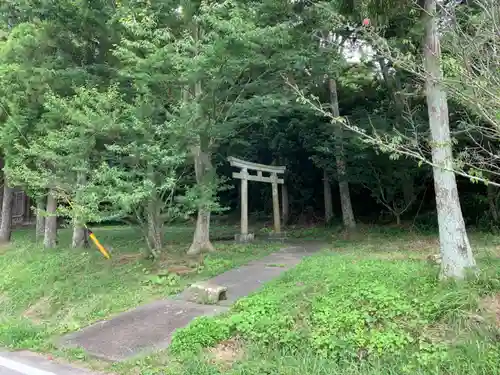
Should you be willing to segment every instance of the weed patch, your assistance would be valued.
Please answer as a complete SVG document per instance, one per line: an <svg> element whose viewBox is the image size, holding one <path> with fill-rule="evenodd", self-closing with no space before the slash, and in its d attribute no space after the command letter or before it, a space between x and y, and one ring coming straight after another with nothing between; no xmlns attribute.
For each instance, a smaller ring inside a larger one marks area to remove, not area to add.
<svg viewBox="0 0 500 375"><path fill-rule="evenodd" d="M365 366L383 363L395 365L399 374L440 368L444 371L465 371L471 360L458 364L456 357L464 358L479 337L482 345L476 346L474 358L484 358L483 368L492 370L500 364L497 339L491 330L481 330L471 327L470 312L480 313L479 300L496 288L500 274L492 264L484 265L482 277L466 283L438 283L437 270L421 260L388 260L366 259L350 255L321 254L310 258L278 280L269 284L258 293L237 302L229 313L219 317L198 319L174 335L171 350L174 354L194 353L201 348L212 347L225 340L240 336L249 345L258 343L259 348L292 353L300 353L306 350L315 358L323 359L335 364L356 364ZM467 334L459 335L457 329L451 330L452 325L467 325ZM489 325L490 321L485 319L479 326Z"/></svg>
<svg viewBox="0 0 500 375"><path fill-rule="evenodd" d="M191 236L192 228L167 228L167 237L171 240L162 258L156 262L147 259L142 255L144 244L141 239L141 234L133 228L116 227L97 230L101 242L113 248L113 258L107 262L94 248L82 250L68 248L71 238L70 230L60 230L60 248L47 250L32 242L33 232L25 230L16 232L13 243L0 255L0 346L41 350L51 349L51 338L82 328L96 321L106 319L116 314L141 304L177 293L193 282L211 277L256 258L262 257L277 249L277 245L237 245L229 243L216 244L217 252L192 259L185 255Z"/></svg>

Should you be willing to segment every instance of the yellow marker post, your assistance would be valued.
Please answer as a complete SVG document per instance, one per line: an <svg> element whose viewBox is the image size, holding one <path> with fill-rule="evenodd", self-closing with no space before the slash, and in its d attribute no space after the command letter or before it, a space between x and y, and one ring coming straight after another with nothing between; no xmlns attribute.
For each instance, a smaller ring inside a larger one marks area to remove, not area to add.
<svg viewBox="0 0 500 375"><path fill-rule="evenodd" d="M88 232L89 237L101 253L106 259L110 259L110 255L106 249L104 247L98 240L94 234L88 227L85 223L84 227ZM67 202L72 209L74 210L75 208L73 203L66 197L64 197Z"/></svg>
<svg viewBox="0 0 500 375"><path fill-rule="evenodd" d="M88 231L90 239L91 239L102 254L105 258L110 259L110 256L107 250L101 244L96 237L92 231L86 226L85 226Z"/></svg>

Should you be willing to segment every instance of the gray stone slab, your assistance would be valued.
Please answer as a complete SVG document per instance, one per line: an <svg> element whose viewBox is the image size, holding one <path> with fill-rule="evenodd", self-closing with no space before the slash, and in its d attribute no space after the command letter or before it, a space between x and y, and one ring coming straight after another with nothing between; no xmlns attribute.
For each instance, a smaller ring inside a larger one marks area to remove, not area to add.
<svg viewBox="0 0 500 375"><path fill-rule="evenodd" d="M110 320L99 322L82 330L66 336L62 340L63 346L83 348L90 355L108 361L120 361L141 354L145 351L149 351L166 348L170 342L173 332L177 329L187 325L197 316L208 316L221 313L228 308L219 306L200 305L188 302L169 299L145 305L121 314Z"/></svg>
<svg viewBox="0 0 500 375"><path fill-rule="evenodd" d="M76 375L99 375L95 372L92 372L86 369L65 363L57 359L55 360L50 360L42 355L27 351L5 352L0 352L0 375Z"/></svg>

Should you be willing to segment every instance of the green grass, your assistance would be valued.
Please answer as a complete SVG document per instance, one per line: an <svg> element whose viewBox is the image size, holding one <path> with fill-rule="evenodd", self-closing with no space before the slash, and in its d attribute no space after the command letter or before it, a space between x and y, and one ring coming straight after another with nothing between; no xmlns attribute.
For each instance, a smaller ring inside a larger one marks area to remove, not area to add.
<svg viewBox="0 0 500 375"><path fill-rule="evenodd" d="M493 306L485 304L489 296L497 296L500 306L500 262L498 258L498 237L481 234L471 235L482 271L478 277L459 283L437 281L438 269L423 260L427 254L437 252L436 239L432 236L419 236L415 234L371 229L352 239L335 241L333 249L311 257L279 279L268 284L260 291L236 303L229 313L218 317L196 319L190 326L176 332L169 351L159 352L148 357L113 366L113 370L122 373L194 375L315 374L363 375L414 374L487 375L497 373L500 366L500 330L495 325Z"/></svg>
<svg viewBox="0 0 500 375"><path fill-rule="evenodd" d="M218 252L195 257L188 257L184 255L189 245L193 228L179 227L166 228L167 245L162 258L155 263L145 258L145 246L140 234L135 228L121 227L93 228L100 241L112 250L112 258L109 262L94 248L83 250L69 249L71 230L62 230L60 234L60 246L56 249L46 250L33 242L34 233L29 230L16 230L11 246L0 250L0 346L38 350L52 350L52 339L68 332L77 330L96 321L104 319L143 303L168 296L178 292L194 281L211 277L232 268L246 263L252 259L261 257L277 249L278 244L237 245L230 243L215 243ZM182 276L167 272L169 267L180 267L194 271ZM232 228L222 227L214 229L214 236L234 233Z"/></svg>
<svg viewBox="0 0 500 375"><path fill-rule="evenodd" d="M184 256L192 235L192 228L176 226L166 230L167 244L163 258L154 263L143 257L145 247L140 235L134 228L118 227L95 228L95 232L103 244L112 249L113 259L107 262L94 247L85 251L69 249L70 230L61 231L59 248L48 251L33 243L31 231L17 231L11 246L0 250L0 346L47 351L73 359L82 359L97 369L125 375L188 375L321 374L364 375L409 374L492 375L500 366L500 334L483 305L489 295L500 295L500 237L478 233L470 235L482 271L479 277L464 283L437 283L437 269L424 260L439 249L435 234L424 235L398 228L365 227L348 237L335 228L293 228L289 233L292 238L324 241L331 244L330 249L310 258L254 294L238 302L229 313L218 317L197 319L190 326L177 332L170 349L115 365L93 362L80 351L58 351L52 344L54 338L143 303L176 293L193 281L210 277L269 253L282 245L260 243L242 246L229 243L216 243L218 253L192 258ZM182 277L165 271L172 266L191 268L195 271ZM231 226L216 226L213 237L224 237L236 231Z"/></svg>

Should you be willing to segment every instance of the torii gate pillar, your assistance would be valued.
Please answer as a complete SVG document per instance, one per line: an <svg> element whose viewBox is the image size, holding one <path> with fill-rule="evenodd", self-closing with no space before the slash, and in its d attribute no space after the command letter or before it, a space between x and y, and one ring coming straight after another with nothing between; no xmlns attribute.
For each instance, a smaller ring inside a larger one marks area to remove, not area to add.
<svg viewBox="0 0 500 375"><path fill-rule="evenodd" d="M284 184L284 179L277 176L284 173L287 167L283 166L272 166L254 163L231 157L227 159L232 167L240 168L240 172L233 172L233 178L241 179L241 230L240 234L235 236L238 242L251 242L254 238L254 233L248 233L248 181L266 182L271 183L272 189L273 212L274 224L274 236L281 236L281 228L278 184ZM251 174L250 171L255 171L257 174ZM263 173L269 174L269 176L263 176Z"/></svg>

